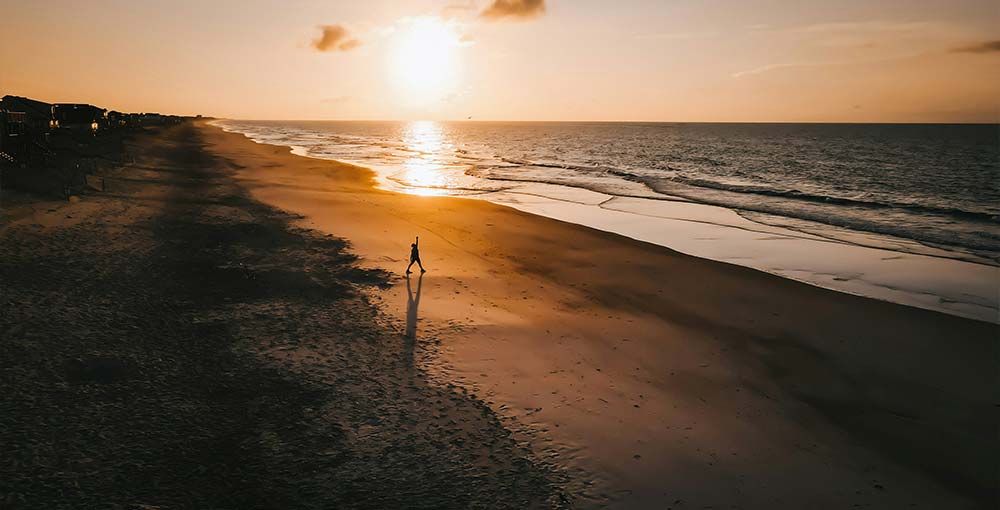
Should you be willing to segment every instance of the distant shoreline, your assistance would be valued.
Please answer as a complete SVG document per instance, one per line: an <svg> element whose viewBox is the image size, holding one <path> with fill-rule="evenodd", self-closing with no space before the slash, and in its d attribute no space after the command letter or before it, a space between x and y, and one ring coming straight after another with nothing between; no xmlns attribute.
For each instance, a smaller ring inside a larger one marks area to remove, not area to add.
<svg viewBox="0 0 1000 510"><path fill-rule="evenodd" d="M205 120L215 120L220 121L231 120L235 121L298 122L402 122L424 121L466 123L536 123L569 123L600 124L605 123L618 124L748 124L797 125L815 125L820 124L845 125L924 126L1000 126L1000 122L860 122L844 121L840 122L822 121L662 121L632 120L526 120L504 119L365 119L346 119L334 118L318 119L264 119L217 117L204 117Z"/></svg>

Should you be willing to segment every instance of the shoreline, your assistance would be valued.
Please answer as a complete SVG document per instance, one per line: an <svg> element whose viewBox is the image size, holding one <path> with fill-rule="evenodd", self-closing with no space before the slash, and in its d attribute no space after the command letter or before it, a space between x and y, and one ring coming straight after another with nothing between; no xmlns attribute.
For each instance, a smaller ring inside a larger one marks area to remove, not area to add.
<svg viewBox="0 0 1000 510"><path fill-rule="evenodd" d="M755 507L782 504L840 507L859 502L885 507L976 507L990 498L991 448L984 448L995 420L993 366L997 351L994 325L818 288L747 268L688 256L659 246L485 202L398 194L374 188L375 174L357 166L294 155L286 147L254 143L244 136L210 126L203 129L209 150L230 162L239 180L256 199L302 216L302 225L348 239L365 265L401 273L410 237L418 233L430 272L418 281L417 341L438 344L443 359L424 368L443 380L456 381L496 411L534 431L533 444L565 469L594 474L583 499L597 507L655 508L676 501ZM407 317L408 293L401 279L389 290L372 294L390 317Z"/></svg>
<svg viewBox="0 0 1000 510"><path fill-rule="evenodd" d="M239 134L257 143L289 148L294 155L358 166L374 172L378 187L385 190L422 196L447 196L479 200L511 207L540 216L564 221L650 243L689 255L751 268L821 288L1000 324L1000 296L994 291L1000 276L1000 266L953 257L949 251L924 245L915 241L829 226L825 228L843 231L840 238L832 238L783 225L765 223L748 218L738 210L681 199L674 201L612 195L570 186L515 181L516 189L469 194L449 194L447 189L408 187L392 177L393 168L369 167L359 162L335 160L311 155L298 147L253 139L250 135L212 121L212 125L227 132Z"/></svg>

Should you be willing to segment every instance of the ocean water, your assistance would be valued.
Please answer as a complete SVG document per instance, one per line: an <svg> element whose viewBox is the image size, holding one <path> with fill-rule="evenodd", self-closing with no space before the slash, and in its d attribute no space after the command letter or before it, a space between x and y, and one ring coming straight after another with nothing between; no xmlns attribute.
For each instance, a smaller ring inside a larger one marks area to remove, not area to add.
<svg viewBox="0 0 1000 510"><path fill-rule="evenodd" d="M257 142L290 146L301 155L349 162L376 169L386 187L408 193L488 197L492 194L531 193L562 188L581 188L607 197L596 206L614 211L619 199L638 198L670 202L687 201L724 207L755 223L773 225L837 241L951 258L1000 267L1000 125L751 124L512 122L228 121L218 122L225 130L243 133ZM559 200L568 199L563 193L549 193ZM532 187L524 184L543 183L550 186Z"/></svg>

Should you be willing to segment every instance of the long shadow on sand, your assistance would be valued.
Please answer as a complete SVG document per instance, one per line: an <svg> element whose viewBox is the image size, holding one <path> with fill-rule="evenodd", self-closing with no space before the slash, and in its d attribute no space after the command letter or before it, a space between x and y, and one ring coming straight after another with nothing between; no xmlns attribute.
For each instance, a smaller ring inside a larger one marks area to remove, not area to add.
<svg viewBox="0 0 1000 510"><path fill-rule="evenodd" d="M417 289L415 295L412 289L410 276L406 275L407 295L406 318L405 337L410 340L415 340L417 329L418 311L422 288L423 278L423 272L418 277Z"/></svg>

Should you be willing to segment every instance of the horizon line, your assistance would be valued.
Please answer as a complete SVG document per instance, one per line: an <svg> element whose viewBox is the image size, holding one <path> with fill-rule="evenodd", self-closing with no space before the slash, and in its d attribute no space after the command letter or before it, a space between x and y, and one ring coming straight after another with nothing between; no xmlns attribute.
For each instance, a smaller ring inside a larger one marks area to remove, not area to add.
<svg viewBox="0 0 1000 510"><path fill-rule="evenodd" d="M203 115L204 118L218 120L285 122L467 122L471 123L480 122L512 122L535 123L602 123L667 124L832 124L855 125L978 125L985 126L1000 125L1000 118L992 122L972 121L831 121L809 120L781 121L767 120L741 121L737 120L715 121L680 121L658 120L587 120L571 119L567 120L531 119L379 119L371 118L367 119L359 118L352 119L336 118L315 119L275 118L243 118Z"/></svg>

